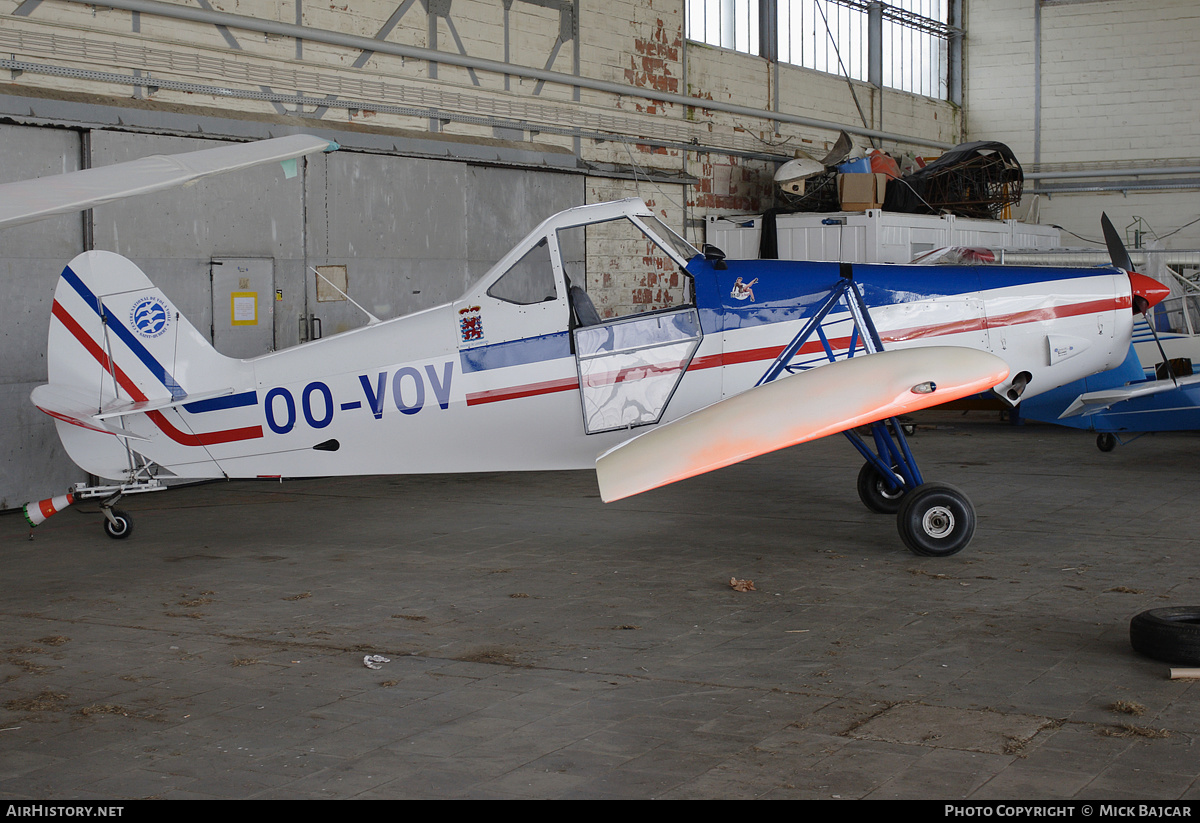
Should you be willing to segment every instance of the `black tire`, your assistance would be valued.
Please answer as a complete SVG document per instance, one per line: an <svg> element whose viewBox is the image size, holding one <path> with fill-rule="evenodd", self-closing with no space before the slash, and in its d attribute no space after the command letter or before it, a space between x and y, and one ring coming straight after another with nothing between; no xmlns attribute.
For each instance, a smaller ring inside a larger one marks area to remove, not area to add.
<svg viewBox="0 0 1200 823"><path fill-rule="evenodd" d="M1130 623L1130 642L1134 650L1147 657L1164 662L1194 666L1200 665L1200 606L1182 606L1156 609L1145 611L1133 617Z"/></svg>
<svg viewBox="0 0 1200 823"><path fill-rule="evenodd" d="M1112 452L1116 444L1116 439L1114 435L1110 433L1102 433L1097 435L1096 442L1098 449L1102 452Z"/></svg>
<svg viewBox="0 0 1200 823"><path fill-rule="evenodd" d="M103 521L103 528L106 535L113 539L125 539L132 533L133 527L132 521L128 514L120 510L113 509L111 513L115 521L115 523L105 517Z"/></svg>
<svg viewBox="0 0 1200 823"><path fill-rule="evenodd" d="M894 491L890 491L883 477L872 463L866 462L860 470L857 481L857 490L861 500L868 509L874 512L884 514L896 514L900 509L907 491L903 486Z"/></svg>
<svg viewBox="0 0 1200 823"><path fill-rule="evenodd" d="M968 545L973 536L976 524L974 507L964 493L949 484L926 483L909 492L905 497L897 517L897 526L903 542L913 553L921 556L942 557L956 554Z"/></svg>

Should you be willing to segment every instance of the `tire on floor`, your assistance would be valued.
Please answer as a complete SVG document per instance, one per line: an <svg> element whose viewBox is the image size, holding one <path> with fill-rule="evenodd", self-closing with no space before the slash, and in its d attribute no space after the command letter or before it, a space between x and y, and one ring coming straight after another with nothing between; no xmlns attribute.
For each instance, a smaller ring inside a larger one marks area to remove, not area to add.
<svg viewBox="0 0 1200 823"><path fill-rule="evenodd" d="M1164 662L1186 665L1200 666L1200 606L1180 606L1148 610L1135 615L1130 622L1130 641L1134 650L1145 656Z"/></svg>

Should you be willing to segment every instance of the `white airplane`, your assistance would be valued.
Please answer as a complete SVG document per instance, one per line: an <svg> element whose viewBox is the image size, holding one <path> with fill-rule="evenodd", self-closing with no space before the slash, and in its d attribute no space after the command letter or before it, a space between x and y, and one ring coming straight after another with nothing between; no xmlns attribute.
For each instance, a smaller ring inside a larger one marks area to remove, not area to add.
<svg viewBox="0 0 1200 823"><path fill-rule="evenodd" d="M1151 305L1167 291L1156 281L1119 269L974 268L724 260L718 249L697 250L662 223L642 201L633 199L572 208L546 219L454 303L356 329L246 360L220 355L131 261L103 250L80 254L65 268L56 289L48 342L49 384L33 391L32 402L55 419L66 452L86 472L118 482L102 486L75 485L69 498L100 497L108 535L120 539L133 529L128 515L112 508L122 495L162 489L161 478L246 478L595 468L604 499L614 500L795 443L844 431L867 461L859 475L859 496L874 511L895 513L902 540L918 555L949 555L963 549L975 531L974 509L965 495L948 485L924 482L899 426L882 423L896 415L992 389L1011 403L1120 363L1129 347L1135 296ZM631 316L602 319L586 289L603 275L587 268L597 260L636 265L682 287L680 304ZM851 430L871 423L874 449Z"/></svg>

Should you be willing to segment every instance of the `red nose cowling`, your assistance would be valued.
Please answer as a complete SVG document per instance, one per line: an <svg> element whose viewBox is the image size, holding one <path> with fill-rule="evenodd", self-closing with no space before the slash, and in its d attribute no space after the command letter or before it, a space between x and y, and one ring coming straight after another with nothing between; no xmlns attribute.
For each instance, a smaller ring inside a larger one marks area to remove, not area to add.
<svg viewBox="0 0 1200 823"><path fill-rule="evenodd" d="M1170 289L1155 279L1135 272L1129 272L1128 277L1130 281L1133 298L1133 309L1135 313L1143 313L1170 295Z"/></svg>

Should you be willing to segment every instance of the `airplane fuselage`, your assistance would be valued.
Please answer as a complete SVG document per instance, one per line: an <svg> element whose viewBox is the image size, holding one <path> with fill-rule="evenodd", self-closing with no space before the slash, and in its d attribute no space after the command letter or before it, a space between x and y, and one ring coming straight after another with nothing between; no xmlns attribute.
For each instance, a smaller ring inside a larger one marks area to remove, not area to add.
<svg viewBox="0 0 1200 823"><path fill-rule="evenodd" d="M570 286L558 244L558 229L585 221L598 207L584 207L550 219L510 252L462 300L243 361L222 357L127 260L102 252L74 260L59 285L50 337L50 383L97 384L108 402L134 404L118 418L134 452L182 477L309 476L592 468L598 455L641 431L746 390L758 381L847 271L835 263L710 260L670 253L691 282L690 296L678 306L644 314L587 322ZM1010 376L996 391L1034 394L1119 364L1128 349L1132 324L1130 282L1121 270L854 265L852 272L886 349L945 344L987 350L1009 362ZM125 476L129 463L124 439L57 413L60 435L71 457L88 472L115 479ZM498 285L533 249L546 250L545 299L515 296ZM850 314L843 305L829 315L822 329L834 354L844 356L851 345ZM810 342L792 363L818 365L829 360L821 342ZM640 216L644 205L606 204L614 214ZM146 306L160 300L167 320L147 318Z"/></svg>

